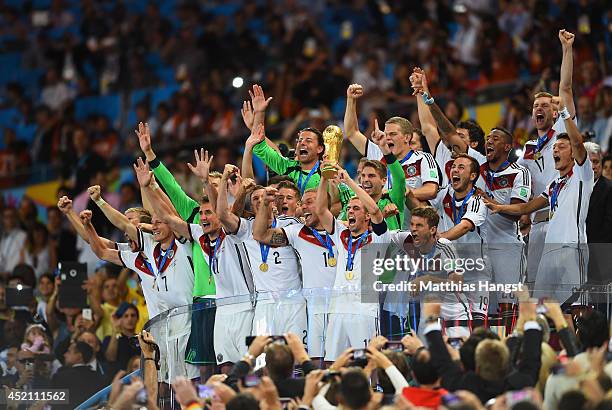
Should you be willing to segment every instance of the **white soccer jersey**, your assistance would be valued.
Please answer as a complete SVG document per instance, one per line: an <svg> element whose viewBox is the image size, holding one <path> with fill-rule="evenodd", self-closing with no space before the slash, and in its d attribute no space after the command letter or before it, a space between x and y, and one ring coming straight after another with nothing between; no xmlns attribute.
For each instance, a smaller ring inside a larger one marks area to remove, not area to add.
<svg viewBox="0 0 612 410"><path fill-rule="evenodd" d="M289 244L295 249L301 261L303 279L303 286L305 289L318 288L331 288L334 284L336 273L336 267L334 263L331 267L329 262L331 257L330 252L326 245L322 244L312 232L311 228L301 223L297 223L282 228ZM337 263L337 245L325 231L316 231L325 244L327 238L332 249L333 257Z"/></svg>
<svg viewBox="0 0 612 410"><path fill-rule="evenodd" d="M425 182L434 182L441 186L441 179L436 162L431 154L418 151L412 151L404 158L397 158L401 165L404 171L406 179L406 186L413 189L422 187ZM368 140L366 144L366 155L369 160L378 160L386 164L383 154L379 147L375 144ZM391 181L389 177L385 188L390 189Z"/></svg>
<svg viewBox="0 0 612 410"><path fill-rule="evenodd" d="M206 260L215 278L216 294L217 299L229 298L243 296L238 299L242 302L244 296L250 295L249 283L252 283L251 272L246 261L240 251L241 244L237 242L235 236L227 235L223 229L215 241L210 241L208 236L204 234L202 227L198 224L189 224L189 231L192 240L199 243L203 251ZM227 299L228 304L224 305L224 313L229 309L237 312L250 309L251 307L250 303L228 303L233 301ZM218 302L223 304L223 300Z"/></svg>
<svg viewBox="0 0 612 410"><path fill-rule="evenodd" d="M454 160L453 161L451 150L440 140L439 140L434 150L434 157L437 164L441 171L441 178L442 182L441 187L445 187L449 184L450 176L450 169Z"/></svg>
<svg viewBox="0 0 612 410"><path fill-rule="evenodd" d="M155 286L155 273L149 269L148 262L144 257L141 252L133 252L130 250L119 250L118 254L123 266L137 273L141 281L141 286L145 300L149 318L152 319L164 310L160 310L158 296L158 291Z"/></svg>
<svg viewBox="0 0 612 410"><path fill-rule="evenodd" d="M587 240L586 233L586 221L591 193L594 187L594 175L588 154L582 166L575 162L573 168L563 179L557 173L557 178L550 184L542 194L549 202L551 216L545 242L548 250L557 246L585 244Z"/></svg>
<svg viewBox="0 0 612 410"><path fill-rule="evenodd" d="M348 266L349 256L348 246L351 235L351 231L337 220L334 220L334 232L330 234L337 247L338 254L334 287L334 291L345 291L349 293L332 298L332 304L331 313L339 313L371 316L376 317L378 314L378 304L374 303L361 303L361 296L360 292L361 288L362 274L366 274L369 272L362 272L361 261L362 249L371 244L389 244L390 240L390 233L387 229L384 234L379 236L373 232L369 231L367 236L365 236L357 249L357 245L360 238L352 238L351 243L351 248L353 249L352 266ZM386 249L381 247L379 257L384 257Z"/></svg>
<svg viewBox="0 0 612 410"><path fill-rule="evenodd" d="M514 197L522 202L527 202L531 196L531 180L529 171L526 168L515 163L508 163L501 169L494 172L490 170L488 163L485 156L476 151L470 154L481 163L479 179L476 182L476 187L484 191L497 202L501 204L510 204ZM504 249L504 244L513 244L521 242L518 222L499 214L488 215L488 217L484 228L486 231L485 235L488 240L488 247L491 249Z"/></svg>
<svg viewBox="0 0 612 410"><path fill-rule="evenodd" d="M115 245L115 249L119 251L127 251L131 252L132 251L130 246L129 243L125 243L121 242L121 243L116 242Z"/></svg>
<svg viewBox="0 0 612 410"><path fill-rule="evenodd" d="M456 216L458 222L464 219L471 221L475 228L461 237L454 242L458 243L481 244L485 243L486 238L482 228L488 214L488 210L480 196L476 195L471 195L466 204L464 199L457 201L453 200L454 191L450 185L439 193L435 199L431 201L433 207L437 209L440 219L438 230L442 232L448 231L456 225L454 219Z"/></svg>
<svg viewBox="0 0 612 410"><path fill-rule="evenodd" d="M227 236L235 236L236 243L244 243L247 250L249 266L253 274L255 289L258 292L279 292L291 290L301 289L300 270L297 256L293 248L289 246L279 247L270 247L266 260L267 270L262 270L262 249L259 242L255 241L252 234L252 227L254 222L254 218L246 219L240 218L238 230L235 234ZM280 216L276 218L276 227L283 228L296 223L301 223L296 218Z"/></svg>
<svg viewBox="0 0 612 410"><path fill-rule="evenodd" d="M155 274L155 288L158 292L158 298L161 312L172 308L191 304L193 299L194 275L192 256L192 243L184 238L176 238L169 249L165 253L161 249L161 244L153 239L153 235L138 229L139 250L144 253L150 270Z"/></svg>
<svg viewBox="0 0 612 410"><path fill-rule="evenodd" d="M558 176L558 171L555 169L553 157L553 146L558 134L566 132L564 121L559 117L551 129L546 135L546 140L538 152L538 144L537 140L530 140L526 142L523 150L523 155L517 161L518 164L528 169L531 175L532 191L535 195L545 191L547 186Z"/></svg>

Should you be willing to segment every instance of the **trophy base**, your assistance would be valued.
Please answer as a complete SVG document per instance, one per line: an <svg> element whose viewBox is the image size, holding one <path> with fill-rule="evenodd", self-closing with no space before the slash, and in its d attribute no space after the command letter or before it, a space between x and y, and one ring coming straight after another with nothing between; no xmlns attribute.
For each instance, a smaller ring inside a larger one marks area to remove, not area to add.
<svg viewBox="0 0 612 410"><path fill-rule="evenodd" d="M332 167L322 167L321 171L321 175L327 179L332 179L336 177L337 175L337 169Z"/></svg>

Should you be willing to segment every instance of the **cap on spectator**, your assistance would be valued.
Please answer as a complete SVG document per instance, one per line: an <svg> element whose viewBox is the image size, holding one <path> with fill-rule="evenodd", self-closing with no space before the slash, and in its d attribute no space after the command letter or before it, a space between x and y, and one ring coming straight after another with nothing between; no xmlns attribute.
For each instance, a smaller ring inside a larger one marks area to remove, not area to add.
<svg viewBox="0 0 612 410"><path fill-rule="evenodd" d="M24 285L34 288L36 287L36 276L34 271L32 267L26 264L19 264L14 267L11 277L8 279L20 279Z"/></svg>
<svg viewBox="0 0 612 410"><path fill-rule="evenodd" d="M114 314L115 317L118 318L122 317L125 312L130 308L133 308L136 312L137 318L139 313L137 308L134 304L127 302L122 302L117 309Z"/></svg>

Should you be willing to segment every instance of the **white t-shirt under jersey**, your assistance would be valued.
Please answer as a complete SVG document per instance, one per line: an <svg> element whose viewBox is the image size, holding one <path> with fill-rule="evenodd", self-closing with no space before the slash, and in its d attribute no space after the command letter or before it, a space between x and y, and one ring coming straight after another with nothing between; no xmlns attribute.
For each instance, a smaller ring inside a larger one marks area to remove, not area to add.
<svg viewBox="0 0 612 410"><path fill-rule="evenodd" d="M594 174L588 154L582 166L575 162L571 171L563 179L557 172L557 177L546 189L541 195L549 201L551 218L549 223L545 242L548 250L569 245L576 247L587 242L586 231L586 221L589 205L590 197L594 187ZM558 192L556 203L552 205L552 197L554 191Z"/></svg>
<svg viewBox="0 0 612 410"><path fill-rule="evenodd" d="M280 292L301 289L302 285L300 278L300 268L297 256L292 246L276 247L270 247L266 262L268 266L268 270L264 273L260 268L262 261L260 243L253 239L252 230L254 218L246 219L240 218L238 230L236 233L228 236L235 236L236 243L244 243L247 250L249 266L252 271L256 292ZM276 218L276 227L283 228L293 224L300 223L296 218L281 216Z"/></svg>
<svg viewBox="0 0 612 410"><path fill-rule="evenodd" d="M250 293L248 284L251 273L246 260L243 260L243 256L239 250L240 243L236 243L235 236L229 235L222 229L216 240L211 242L199 224L189 224L189 232L193 241L199 243L207 262L211 268L215 279L216 293L216 298L225 312L232 311L238 312L251 309L251 303L248 302ZM212 254L214 252L214 259L211 259ZM226 305L222 299L226 299Z"/></svg>

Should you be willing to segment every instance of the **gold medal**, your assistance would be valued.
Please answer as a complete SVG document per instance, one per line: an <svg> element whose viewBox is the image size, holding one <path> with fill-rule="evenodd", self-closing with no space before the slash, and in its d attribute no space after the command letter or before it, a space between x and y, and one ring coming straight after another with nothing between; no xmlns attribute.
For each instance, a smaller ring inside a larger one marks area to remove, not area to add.
<svg viewBox="0 0 612 410"><path fill-rule="evenodd" d="M345 278L348 280L352 280L354 278L353 271L346 271L345 274Z"/></svg>
<svg viewBox="0 0 612 410"><path fill-rule="evenodd" d="M269 267L267 263L266 262L262 262L259 267L260 271L265 272L267 272Z"/></svg>
<svg viewBox="0 0 612 410"><path fill-rule="evenodd" d="M335 257L332 257L328 258L328 265L331 267L335 267L337 263L336 259Z"/></svg>
<svg viewBox="0 0 612 410"><path fill-rule="evenodd" d="M542 155L541 152L536 152L534 155L534 159L537 160L539 160Z"/></svg>

